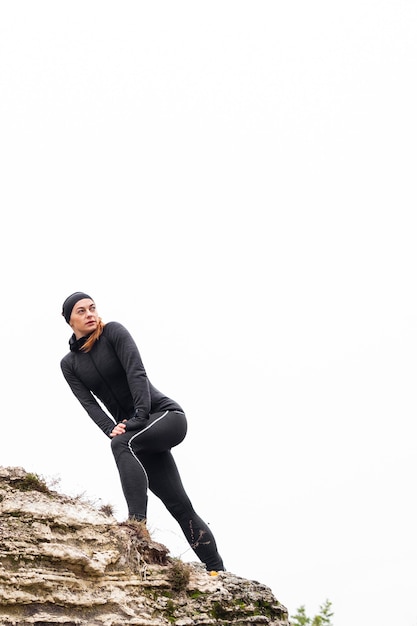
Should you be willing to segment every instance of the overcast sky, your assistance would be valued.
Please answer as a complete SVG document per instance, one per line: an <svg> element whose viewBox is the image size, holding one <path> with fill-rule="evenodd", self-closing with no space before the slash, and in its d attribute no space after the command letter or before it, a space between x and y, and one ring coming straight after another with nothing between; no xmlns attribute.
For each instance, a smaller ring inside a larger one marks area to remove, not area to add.
<svg viewBox="0 0 417 626"><path fill-rule="evenodd" d="M62 377L58 362L67 351L70 331L60 314L64 297L79 289L92 295L104 321L118 320L135 336L151 382L182 405L190 422L187 439L173 452L196 510L210 523L227 568L237 575L265 583L292 614L303 603L311 616L328 597L333 603L335 626L416 626L416 404L417 305L416 284L417 6L413 0L296 1L64 2L1 2L0 8L0 168L2 300L1 318L3 435L0 439L0 462L60 479L60 490L114 505L117 519L124 520L126 508L108 440L87 416ZM149 498L149 527L174 555L195 561L177 526L156 499Z"/></svg>

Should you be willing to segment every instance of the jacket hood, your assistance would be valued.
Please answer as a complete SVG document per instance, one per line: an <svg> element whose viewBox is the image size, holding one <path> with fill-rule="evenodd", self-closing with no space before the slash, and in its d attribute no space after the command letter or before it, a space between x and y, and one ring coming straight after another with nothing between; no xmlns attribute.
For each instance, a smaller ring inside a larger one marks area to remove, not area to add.
<svg viewBox="0 0 417 626"><path fill-rule="evenodd" d="M84 345L91 334L90 332L88 335L82 337L77 340L74 333L73 335L72 335L69 341L70 351L72 352L76 352L81 350Z"/></svg>

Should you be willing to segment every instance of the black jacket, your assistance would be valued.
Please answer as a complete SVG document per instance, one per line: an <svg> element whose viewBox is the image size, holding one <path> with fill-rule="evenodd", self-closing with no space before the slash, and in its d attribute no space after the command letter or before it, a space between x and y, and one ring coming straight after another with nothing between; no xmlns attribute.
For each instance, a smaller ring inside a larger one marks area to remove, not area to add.
<svg viewBox="0 0 417 626"><path fill-rule="evenodd" d="M108 437L115 426L114 421L110 418L97 401L98 398L117 422L127 419L126 430L136 429L144 419L148 419L150 413L167 410L182 410L179 405L156 389L148 380L137 346L129 333L119 322L110 322L104 325L103 333L88 353L80 350L86 338L76 341L74 334L70 340L70 351L61 361L61 368L64 376L75 395L89 415Z"/></svg>

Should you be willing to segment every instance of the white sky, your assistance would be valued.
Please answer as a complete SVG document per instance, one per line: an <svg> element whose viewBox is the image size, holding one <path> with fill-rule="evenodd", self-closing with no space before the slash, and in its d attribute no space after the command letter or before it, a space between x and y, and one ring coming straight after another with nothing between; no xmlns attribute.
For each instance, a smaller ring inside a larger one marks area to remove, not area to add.
<svg viewBox="0 0 417 626"><path fill-rule="evenodd" d="M328 597L333 602L335 626L416 625L416 398L417 310L416 283L417 5L413 0L217 2L2 2L0 6L0 167L2 300L1 317L3 435L0 440L0 462L61 479L60 490L112 503L120 520L127 514L109 444L72 395L58 368L71 331L60 316L62 300L75 289L92 293L104 321L121 321L136 338L151 381L185 407L190 433L174 453L195 508L211 525L229 571L267 584L292 613L303 603L311 616ZM180 531L156 499L149 498L149 526L176 556L187 550Z"/></svg>

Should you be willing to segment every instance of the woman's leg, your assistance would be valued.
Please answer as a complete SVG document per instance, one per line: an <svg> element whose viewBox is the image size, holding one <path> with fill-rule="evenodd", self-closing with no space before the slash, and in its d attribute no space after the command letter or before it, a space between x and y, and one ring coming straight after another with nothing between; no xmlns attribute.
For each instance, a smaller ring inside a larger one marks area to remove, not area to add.
<svg viewBox="0 0 417 626"><path fill-rule="evenodd" d="M148 479L146 471L139 459L133 455L129 447L129 442L131 438L131 433L124 433L113 438L111 444L112 450L119 473L123 492L128 506L128 514L129 518L142 519L146 519L147 505L147 501Z"/></svg>
<svg viewBox="0 0 417 626"><path fill-rule="evenodd" d="M152 414L146 427L141 430L127 432L112 439L111 446L118 469L124 494L128 507L128 515L137 519L145 519L147 510L147 490L149 485L147 473L140 459L141 455L144 451L152 451L159 452L167 450L181 442L185 437L187 426L185 415L181 412L173 411L166 411Z"/></svg>
<svg viewBox="0 0 417 626"><path fill-rule="evenodd" d="M123 490L128 506L129 517L140 519L146 518L147 494L148 487L163 503L180 525L188 542L202 562L204 562L209 570L224 570L224 565L218 552L214 537L208 526L196 513L183 487L181 479L170 449L181 442L185 437L187 426L185 414L175 411L168 411L151 415L148 425L143 430L128 432L112 439L112 447L120 476Z"/></svg>
<svg viewBox="0 0 417 626"><path fill-rule="evenodd" d="M154 494L159 497L169 511L179 524L188 542L198 557L206 566L208 570L224 570L223 562L218 552L215 539L209 527L196 513L184 489L176 464L170 451L155 454L147 453L141 454L141 461L149 477L149 487Z"/></svg>

